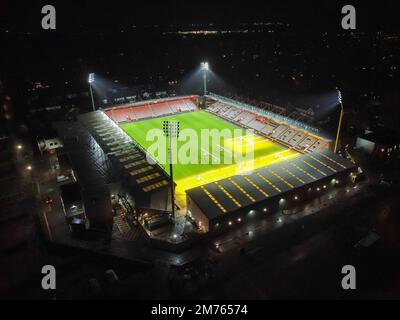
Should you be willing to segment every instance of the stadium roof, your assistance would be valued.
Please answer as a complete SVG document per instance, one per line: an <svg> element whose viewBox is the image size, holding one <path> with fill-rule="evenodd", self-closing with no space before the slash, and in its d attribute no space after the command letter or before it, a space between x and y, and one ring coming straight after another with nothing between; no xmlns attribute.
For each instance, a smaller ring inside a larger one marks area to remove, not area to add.
<svg viewBox="0 0 400 320"><path fill-rule="evenodd" d="M129 183L137 190L147 193L158 190L167 186L169 182L169 178L162 168L155 164L149 163L145 151L141 149L112 121L102 112L97 111L78 116L79 119L86 127L107 156L111 158L113 163L118 171L118 176L122 175L129 178Z"/></svg>
<svg viewBox="0 0 400 320"><path fill-rule="evenodd" d="M355 167L355 164L347 160L327 149L316 152L309 153L293 159L288 160L258 169L247 175L238 175L225 179L188 190L187 194L206 215L209 219L213 219L221 215L238 210L265 200L305 186L319 180L334 176Z"/></svg>

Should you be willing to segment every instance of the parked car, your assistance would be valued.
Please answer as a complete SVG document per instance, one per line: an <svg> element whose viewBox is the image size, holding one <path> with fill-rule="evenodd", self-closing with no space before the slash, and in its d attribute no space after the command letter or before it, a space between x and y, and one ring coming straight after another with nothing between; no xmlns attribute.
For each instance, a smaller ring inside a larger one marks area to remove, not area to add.
<svg viewBox="0 0 400 320"><path fill-rule="evenodd" d="M53 199L49 196L47 196L43 198L43 203L46 205L51 205L53 203Z"/></svg>

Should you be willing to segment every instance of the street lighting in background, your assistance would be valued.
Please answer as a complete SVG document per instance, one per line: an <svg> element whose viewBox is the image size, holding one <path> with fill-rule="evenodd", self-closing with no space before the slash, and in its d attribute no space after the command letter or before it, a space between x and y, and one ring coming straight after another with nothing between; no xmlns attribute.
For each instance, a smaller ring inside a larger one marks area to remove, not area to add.
<svg viewBox="0 0 400 320"><path fill-rule="evenodd" d="M33 170L32 169L32 166L30 165L29 165L25 168L29 171Z"/></svg>
<svg viewBox="0 0 400 320"><path fill-rule="evenodd" d="M15 147L19 150L21 150L23 148L21 144L19 144Z"/></svg>
<svg viewBox="0 0 400 320"><path fill-rule="evenodd" d="M203 72L203 81L204 81L203 85L204 93L203 91L204 96L206 95L207 91L207 73L209 69L209 63L207 62L202 62L201 65L201 69Z"/></svg>
<svg viewBox="0 0 400 320"><path fill-rule="evenodd" d="M339 139L342 122L343 115L344 111L342 97L341 91L337 88L338 99L340 107L340 113L339 120L336 137L334 150L335 154L337 152L337 148Z"/></svg>
<svg viewBox="0 0 400 320"><path fill-rule="evenodd" d="M93 94L92 84L95 80L95 75L94 73L90 73L88 79L89 86L90 90L91 99L93 111L95 111L94 99Z"/></svg>

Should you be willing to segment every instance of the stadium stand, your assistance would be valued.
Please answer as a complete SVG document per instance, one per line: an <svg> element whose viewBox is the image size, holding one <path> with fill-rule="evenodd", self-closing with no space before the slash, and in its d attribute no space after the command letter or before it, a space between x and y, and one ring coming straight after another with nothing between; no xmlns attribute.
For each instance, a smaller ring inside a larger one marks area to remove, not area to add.
<svg viewBox="0 0 400 320"><path fill-rule="evenodd" d="M130 105L124 105L115 107L111 107L104 110L105 114L116 123L121 123L134 121L142 119L167 115L182 112L187 112L196 110L197 106L195 102L196 96L187 97L168 99L163 99L141 102Z"/></svg>
<svg viewBox="0 0 400 320"><path fill-rule="evenodd" d="M153 116L154 116L151 106L147 105L143 105L145 106L138 106L134 108L133 108L137 119L142 119L149 118Z"/></svg>
<svg viewBox="0 0 400 320"><path fill-rule="evenodd" d="M288 141L289 145L294 146L298 145L306 136L305 134L301 133L297 133Z"/></svg>
<svg viewBox="0 0 400 320"><path fill-rule="evenodd" d="M330 190L336 186L340 179L342 185L351 184L350 175L357 170L354 163L336 154L330 150L325 149L317 152L310 152L293 159L286 160L257 169L245 176L241 175L236 175L217 181L212 182L187 190L187 207L198 224L203 226L205 232L220 232L224 228L231 228L235 220L239 222L253 210L266 212L283 211L281 205L282 199L290 205L290 199L313 199L317 194L309 191L325 192L322 189ZM293 200L292 205L295 205Z"/></svg>
<svg viewBox="0 0 400 320"><path fill-rule="evenodd" d="M319 140L317 140L314 144L307 148L307 151L312 152L319 150L323 148L327 148L328 146L327 142Z"/></svg>
<svg viewBox="0 0 400 320"><path fill-rule="evenodd" d="M255 130L255 131L259 131L260 132L267 126L266 124L261 122L256 119L254 119L250 121L247 125L249 127Z"/></svg>
<svg viewBox="0 0 400 320"><path fill-rule="evenodd" d="M245 108L243 110L241 107L217 100L212 103L207 107L207 111L219 116L239 125L252 129L261 134L288 147L301 152L314 152L329 147L329 142L322 138L292 126L286 122L282 123L278 121L280 115L277 115L273 118L269 118L268 115L260 114L255 111L251 111ZM275 106L274 106L275 110L280 110Z"/></svg>
<svg viewBox="0 0 400 320"><path fill-rule="evenodd" d="M148 161L148 154L132 141L114 122L110 120L110 116L106 117L102 112L97 111L80 116L80 121L87 127L89 131L110 159L117 170L119 176L125 177L130 186L135 190L146 194L164 188L168 185L169 179L161 167ZM130 107L126 107L125 111L129 111Z"/></svg>
<svg viewBox="0 0 400 320"><path fill-rule="evenodd" d="M288 128L286 125L281 125L279 126L273 130L272 135L271 133L271 137L276 138L276 139L284 133Z"/></svg>
<svg viewBox="0 0 400 320"><path fill-rule="evenodd" d="M108 111L107 115L116 122L121 122L132 121L136 119L136 117L134 113L133 112L132 108L126 108L122 109L115 109Z"/></svg>
<svg viewBox="0 0 400 320"><path fill-rule="evenodd" d="M301 149L305 149L312 145L316 142L316 138L309 136L308 135L305 139L300 142L297 146Z"/></svg>
<svg viewBox="0 0 400 320"><path fill-rule="evenodd" d="M244 125L246 125L251 121L256 118L256 114L245 111L243 112L242 112L233 120Z"/></svg>
<svg viewBox="0 0 400 320"><path fill-rule="evenodd" d="M260 131L266 135L271 135L274 130L276 129L276 125L271 123L271 124L266 125L266 126Z"/></svg>
<svg viewBox="0 0 400 320"><path fill-rule="evenodd" d="M170 107L168 103L160 103L160 104L152 106L151 106L153 110L154 115L157 116L167 115L175 112L170 108Z"/></svg>

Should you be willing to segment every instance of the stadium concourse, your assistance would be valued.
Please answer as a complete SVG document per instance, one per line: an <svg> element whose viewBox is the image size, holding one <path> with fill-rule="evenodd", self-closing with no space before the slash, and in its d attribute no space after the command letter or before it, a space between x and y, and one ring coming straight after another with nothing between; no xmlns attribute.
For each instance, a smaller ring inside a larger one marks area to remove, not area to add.
<svg viewBox="0 0 400 320"><path fill-rule="evenodd" d="M199 104L199 97L194 95L138 102L133 104L107 108L101 112L104 116L100 116L92 122L102 145L109 149L110 156L116 158L115 163L129 180L138 205L160 209L167 207L170 180L168 166L157 159L156 154L148 151L150 144L146 139L147 131L156 128L161 129L164 120L176 120L180 122L181 130L188 128L198 131L202 129L239 129L243 131L241 140L254 146L254 158L228 164L219 163L195 164L174 164L174 179L178 214L191 214L203 231L211 231L211 226L223 225L223 220L242 213L250 208L263 209L267 200L269 212L277 210L275 199L296 190L307 188L341 178L353 170L354 164L328 150L331 146L331 141L319 135L317 130L302 123L271 112L214 94L208 94L200 111ZM220 152L239 153L242 150L235 150L235 140L225 143ZM209 157L221 157L210 150L205 150ZM204 150L199 150L199 157L204 156ZM232 147L226 148L230 143ZM150 164L147 159L152 159Z"/></svg>

